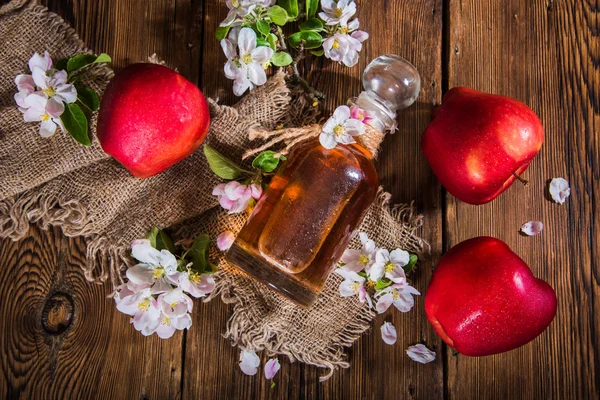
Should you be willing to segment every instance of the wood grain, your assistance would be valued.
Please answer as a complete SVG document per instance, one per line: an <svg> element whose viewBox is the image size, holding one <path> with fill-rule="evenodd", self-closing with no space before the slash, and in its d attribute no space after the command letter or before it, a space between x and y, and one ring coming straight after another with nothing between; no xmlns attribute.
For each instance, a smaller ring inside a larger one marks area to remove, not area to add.
<svg viewBox="0 0 600 400"><path fill-rule="evenodd" d="M415 309L405 315L394 310L376 320L373 328L350 349L351 369L339 371L326 383L317 382L322 370L283 359L274 390L261 376L243 376L237 365L239 351L221 337L231 309L218 300L205 304L196 301L192 329L167 341L140 336L107 297L110 288L88 284L79 270L86 244L81 240L64 238L58 230L42 231L33 226L26 238L18 242L0 241L0 396L11 398L82 398L349 399L410 398L426 399L503 398L597 398L600 385L599 251L600 99L599 0L529 1L421 0L417 1L357 0L361 26L370 33L358 65L350 69L322 59L306 59L300 68L313 86L326 93L325 115L361 91L361 71L377 54L396 53L414 63L421 73L423 91L416 104L399 114L399 132L385 140L378 164L381 180L397 202L415 201L415 208L424 215L423 237L431 244L431 254L425 255L415 278L415 286L424 293L442 251L465 239L487 233L505 241L527 261L536 275L546 280L558 291L559 314L549 329L531 344L501 355L477 359L459 356L442 344L426 321L422 298L417 299ZM515 185L493 203L478 207L467 205L444 193L420 153L419 140L444 89L458 85L508 95L528 103L540 116L546 128L545 146L526 174L533 184L528 189ZM222 70L225 59L213 32L228 12L222 0L42 0L50 9L68 20L91 49L112 55L117 69L155 53L200 87L206 95L231 105L237 100ZM572 183L570 202L562 207L544 200L545 180L561 175ZM410 361L403 350L417 342L424 342L439 353L436 362L424 366ZM521 223L534 219L543 220L547 227L540 237L526 238L517 234ZM399 341L393 348L382 343L379 328L384 320L393 322L398 329Z"/></svg>
<svg viewBox="0 0 600 400"><path fill-rule="evenodd" d="M480 90L510 96L525 102L539 115L545 127L545 146L524 175L532 184L528 189L516 183L504 194L489 204L477 207L462 203L447 194L446 222L446 249L470 237L489 235L502 239L529 264L535 275L549 282L557 290L558 314L550 328L530 344L508 353L482 358L458 356L448 349L448 398L463 399L468 392L470 398L599 398L600 359L598 331L600 266L598 262L599 168L599 127L600 73L598 69L599 46L598 1L463 1L450 1L448 49L448 87L463 85ZM571 182L571 197L567 204L560 206L545 199L544 192L548 180L559 175ZM518 234L520 226L531 219L545 222L544 232L536 237L525 237Z"/></svg>

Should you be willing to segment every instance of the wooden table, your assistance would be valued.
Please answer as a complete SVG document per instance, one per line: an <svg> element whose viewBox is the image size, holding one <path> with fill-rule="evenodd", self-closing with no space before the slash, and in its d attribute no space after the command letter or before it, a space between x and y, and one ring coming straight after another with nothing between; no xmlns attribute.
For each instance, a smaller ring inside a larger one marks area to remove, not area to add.
<svg viewBox="0 0 600 400"><path fill-rule="evenodd" d="M366 398L473 399L572 399L599 398L600 378L600 11L600 0L357 0L360 22L372 37L365 44L359 65L350 69L322 60L308 60L301 66L310 83L328 94L327 113L361 90L360 75L367 63L379 54L396 53L413 62L421 73L423 88L417 103L399 115L399 133L386 139L378 164L383 183L398 202L414 202L425 217L423 235L433 249L421 264L414 285L424 292L440 254L464 239L487 234L504 240L529 264L535 275L550 282L558 294L558 315L550 327L532 343L508 353L482 358L462 357L443 344L425 319L422 297L410 313L391 312L377 319L374 329L357 341L349 352L351 368L336 373L328 382L318 383L319 369L284 360L273 390L264 378L243 376L237 365L239 351L221 337L230 311L221 301L196 305L192 329L167 341L140 336L107 297L111 287L88 284L78 266L84 262L84 241L65 238L59 230L31 227L28 237L18 242L0 241L0 350L1 358L0 395L12 398L209 398L228 399L291 398L361 399ZM462 203L441 189L419 149L419 138L446 89L459 85L510 96L529 104L540 116L546 131L545 145L524 176L532 181L529 188L516 184L492 203L477 207ZM235 100L222 69L225 60L213 33L227 11L223 0L43 0L48 7L70 22L90 48L112 55L117 69L155 53L201 87L205 94L231 105ZM571 183L572 196L562 207L543 199L547 179L563 176ZM438 359L427 366L412 362L404 352L408 345L423 341L438 352ZM378 329L384 319L395 323L400 337L394 348L383 344ZM547 227L539 237L522 237L518 232L522 222L541 219ZM65 332L55 318L69 314L72 303L72 323ZM43 312L54 308L53 317L42 327Z"/></svg>

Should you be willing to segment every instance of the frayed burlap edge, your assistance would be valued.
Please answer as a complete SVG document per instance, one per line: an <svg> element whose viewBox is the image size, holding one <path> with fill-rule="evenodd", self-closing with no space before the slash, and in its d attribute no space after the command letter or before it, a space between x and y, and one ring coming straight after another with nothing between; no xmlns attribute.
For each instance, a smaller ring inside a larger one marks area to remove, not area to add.
<svg viewBox="0 0 600 400"><path fill-rule="evenodd" d="M267 325L257 324L248 313L247 304L255 301L249 297L253 294L247 289L239 286L233 281L226 278L224 270L214 274L217 281L217 287L203 302L208 302L219 296L224 303L233 305L233 312L228 321L226 331L223 336L232 341L232 345L242 344L246 347L259 351L265 350L268 354L278 354L287 356L292 363L297 360L304 363L327 369L327 373L319 377L320 382L328 380L338 368L346 368L350 366L344 349L349 347L364 333L369 330L376 313L365 304L354 321L348 324L340 331L327 348L314 352L307 352L291 343L280 340L279 336L284 334L285 326ZM410 240L418 254L423 253L429 247L428 243L419 237L416 233L422 228L423 216L415 213L413 204L404 204L390 205L391 195L380 186L375 203L371 206L379 208L390 215L394 220L408 229ZM342 281L340 277L333 278Z"/></svg>

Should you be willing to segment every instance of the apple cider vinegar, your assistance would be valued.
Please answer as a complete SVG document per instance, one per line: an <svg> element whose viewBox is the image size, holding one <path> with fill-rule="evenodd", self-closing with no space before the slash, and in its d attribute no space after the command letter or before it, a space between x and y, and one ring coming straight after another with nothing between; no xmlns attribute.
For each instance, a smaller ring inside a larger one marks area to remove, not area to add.
<svg viewBox="0 0 600 400"><path fill-rule="evenodd" d="M226 255L227 260L257 279L286 296L301 306L307 307L314 303L326 280L347 247L352 235L376 197L379 185L377 173L372 161L372 153L359 143L340 145L328 150L315 138L300 143L293 148L287 160L277 172ZM366 90L358 98L350 101L368 114L370 129L363 136L374 131L380 143L385 131L391 128L396 116L395 111L408 106L414 102L420 89L420 78L415 68L405 60L396 56L382 56L373 61L364 72L363 81Z"/></svg>

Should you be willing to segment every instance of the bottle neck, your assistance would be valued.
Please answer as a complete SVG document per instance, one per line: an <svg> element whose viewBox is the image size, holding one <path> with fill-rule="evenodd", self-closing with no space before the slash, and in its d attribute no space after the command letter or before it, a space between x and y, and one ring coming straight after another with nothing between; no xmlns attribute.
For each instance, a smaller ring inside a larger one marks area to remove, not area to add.
<svg viewBox="0 0 600 400"><path fill-rule="evenodd" d="M389 103L376 94L371 92L364 91L356 98L352 99L353 103L354 103L369 114L370 121L367 123L384 134L392 129L397 115Z"/></svg>

